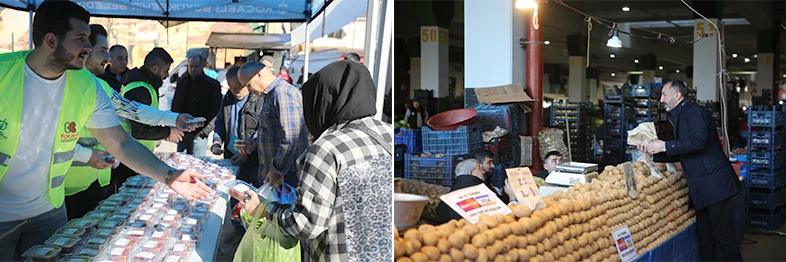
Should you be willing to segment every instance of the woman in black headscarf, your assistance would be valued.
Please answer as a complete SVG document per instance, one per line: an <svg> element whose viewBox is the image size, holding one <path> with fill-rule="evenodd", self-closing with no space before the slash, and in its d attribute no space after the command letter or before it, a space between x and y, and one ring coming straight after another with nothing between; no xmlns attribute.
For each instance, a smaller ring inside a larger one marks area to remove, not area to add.
<svg viewBox="0 0 786 262"><path fill-rule="evenodd" d="M278 219L283 234L300 239L303 250L303 261L388 261L393 255L391 248L392 242L392 181L391 166L393 135L391 126L373 117L376 112L375 104L376 88L368 71L363 65L349 61L338 61L325 67L306 82L302 88L304 113L307 128L316 140L298 160L298 175L301 182L297 189L298 200L292 205L270 204L265 208L267 220ZM251 194L253 199L246 204L246 209L251 215L259 204L255 194Z"/></svg>

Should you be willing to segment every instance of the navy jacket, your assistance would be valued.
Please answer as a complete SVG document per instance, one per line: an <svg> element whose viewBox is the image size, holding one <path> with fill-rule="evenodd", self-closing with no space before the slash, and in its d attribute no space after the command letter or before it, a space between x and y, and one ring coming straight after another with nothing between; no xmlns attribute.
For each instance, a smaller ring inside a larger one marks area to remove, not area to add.
<svg viewBox="0 0 786 262"><path fill-rule="evenodd" d="M743 190L735 171L724 153L718 137L716 125L707 111L698 105L686 99L673 109L669 118L674 127L675 140L665 141L666 152L656 155L654 159L657 162L680 162L689 187L689 196L696 210L702 209L710 205L738 194Z"/></svg>

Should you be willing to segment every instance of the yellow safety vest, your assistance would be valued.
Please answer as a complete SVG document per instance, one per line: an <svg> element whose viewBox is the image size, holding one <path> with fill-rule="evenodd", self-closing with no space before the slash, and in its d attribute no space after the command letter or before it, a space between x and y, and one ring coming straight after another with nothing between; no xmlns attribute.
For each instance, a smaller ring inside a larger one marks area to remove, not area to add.
<svg viewBox="0 0 786 262"><path fill-rule="evenodd" d="M56 133L50 166L48 192L52 205L56 208L62 207L64 200L64 183L65 176L72 162L75 147L79 136L79 132L84 129L87 119L94 110L96 102L96 88L94 78L88 70L66 70L66 83ZM24 90L24 73L25 59L31 50L0 54L0 98L0 181L7 171L16 151L20 139L20 135Z"/></svg>
<svg viewBox="0 0 786 262"><path fill-rule="evenodd" d="M135 81L121 87L121 95L124 95L128 92L134 89L139 88L145 88L149 91L151 99L151 107L155 108L159 108L158 101L158 97L155 90L151 85L145 82L141 81ZM152 153L155 150L156 140L138 140L134 139L138 142L149 149ZM131 134L131 129L130 120L120 117L121 125L125 131Z"/></svg>
<svg viewBox="0 0 786 262"><path fill-rule="evenodd" d="M64 184L66 196L70 196L88 189L93 182L97 179L101 187L109 185L111 178L111 168L100 170L90 167L87 163L73 162L67 173ZM77 143L86 148L102 150L106 150L86 128L81 131ZM111 98L113 90L108 83L101 79L96 78L108 96Z"/></svg>

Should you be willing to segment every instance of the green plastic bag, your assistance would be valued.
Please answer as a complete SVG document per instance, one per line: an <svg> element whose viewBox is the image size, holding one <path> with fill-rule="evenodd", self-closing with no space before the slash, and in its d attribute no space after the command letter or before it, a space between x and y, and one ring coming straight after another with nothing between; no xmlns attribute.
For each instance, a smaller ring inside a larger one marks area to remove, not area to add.
<svg viewBox="0 0 786 262"><path fill-rule="evenodd" d="M279 227L277 220L269 221L264 218L260 218L263 211L268 203L263 203L257 210L256 214L252 218L245 210L241 210L241 216L247 229L246 232L240 242L233 259L234 262L258 261L282 262L301 261L301 250L298 240L283 235Z"/></svg>

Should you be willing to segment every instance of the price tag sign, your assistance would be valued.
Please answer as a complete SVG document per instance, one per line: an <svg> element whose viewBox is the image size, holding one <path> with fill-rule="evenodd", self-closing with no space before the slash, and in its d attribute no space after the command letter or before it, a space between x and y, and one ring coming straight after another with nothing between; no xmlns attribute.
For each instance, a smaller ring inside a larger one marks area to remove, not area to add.
<svg viewBox="0 0 786 262"><path fill-rule="evenodd" d="M487 186L481 184L479 185L458 190L441 196L440 199L456 212L469 222L475 224L479 223L479 218L482 213L491 216L498 214L508 215L512 212Z"/></svg>
<svg viewBox="0 0 786 262"><path fill-rule="evenodd" d="M531 209L534 210L545 207L545 203L540 193L539 189L529 168L527 167L523 167L521 168L506 169L508 180L519 203L525 205Z"/></svg>
<svg viewBox="0 0 786 262"><path fill-rule="evenodd" d="M627 162L623 164L623 168L624 176L626 187L628 194L632 199L636 199L638 196L636 185L635 178L632 166L630 162Z"/></svg>
<svg viewBox="0 0 786 262"><path fill-rule="evenodd" d="M627 262L631 261L638 255L636 251L634 243L629 229L626 224L610 232L615 242L615 245L619 255L622 262Z"/></svg>

